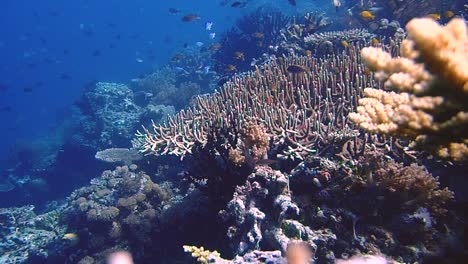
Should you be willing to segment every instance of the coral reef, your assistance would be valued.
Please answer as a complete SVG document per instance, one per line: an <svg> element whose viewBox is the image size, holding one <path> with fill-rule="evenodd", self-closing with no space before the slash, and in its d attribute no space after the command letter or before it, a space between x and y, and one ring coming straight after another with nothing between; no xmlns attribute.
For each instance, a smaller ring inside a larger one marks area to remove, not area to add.
<svg viewBox="0 0 468 264"><path fill-rule="evenodd" d="M420 167L415 165L405 166L390 159L381 152L368 151L358 159L347 164L340 164L325 158L309 158L295 168L291 173L291 180L290 187L294 194L294 199L302 212L303 223L314 230L329 230L337 236L336 241L332 247L335 258L346 258L352 255L361 254L384 254L398 261L410 262L420 259L425 253L421 245L430 250L437 250L438 246L437 241L447 234L445 228L437 224L438 221L444 219L448 202L452 200L454 194L446 189L440 188L436 178Z"/></svg>
<svg viewBox="0 0 468 264"><path fill-rule="evenodd" d="M36 215L33 205L16 208L0 208L0 232L1 236L0 243L0 262L5 264L14 263L24 263L32 258L40 257L44 258L48 257L51 251L59 252L64 250L68 241L61 241L66 232L66 226L59 224L61 209L59 206L57 209L41 215Z"/></svg>
<svg viewBox="0 0 468 264"><path fill-rule="evenodd" d="M113 171L104 171L100 177L92 180L91 185L74 191L70 196L68 205L63 212L62 219L68 224L68 229L73 230L80 238L79 245L83 251L75 255L70 253L68 261L76 261L86 256L96 259L102 258L107 250L114 247L131 249L136 246L148 245L152 233L158 230L157 220L158 216L170 197L168 193L160 186L152 181L149 176L141 172L134 172L136 165L118 167Z"/></svg>
<svg viewBox="0 0 468 264"><path fill-rule="evenodd" d="M468 49L467 32L465 22L460 19L454 19L442 28L433 19L413 19L407 24L408 38L402 43L401 50L402 57L394 58L389 54L377 48L366 48L361 51L363 59L370 69L376 72L376 77L384 83L384 88L398 91L392 92L370 88L364 90L366 98L360 99L357 113L350 114L350 119L366 131L396 135L413 139L415 146L426 148L444 158L450 158L457 161L465 160L468 156L468 140L465 132L468 127L468 110L465 105L468 100Z"/></svg>
<svg viewBox="0 0 468 264"><path fill-rule="evenodd" d="M180 109L184 108L193 96L202 93L211 92L213 89L214 75L208 68L204 69L202 68L193 73L190 72L177 66L174 68L165 67L154 72L146 76L132 80L131 86L135 93L136 98L135 102L140 106L145 108L147 116L154 111L155 107L167 106L172 106L176 109ZM192 75L199 75L204 77L197 77Z"/></svg>
<svg viewBox="0 0 468 264"><path fill-rule="evenodd" d="M129 139L128 137L134 131L135 127L140 121L141 108L133 102L134 98L133 91L125 85L121 84L99 82L89 88L85 93L78 104L82 113L80 130L75 137L75 141L80 142L79 145L88 145L95 149L104 149L116 146L128 146ZM89 142L90 139L97 142Z"/></svg>
<svg viewBox="0 0 468 264"><path fill-rule="evenodd" d="M144 128L143 131L137 133L133 146L140 149L143 153L160 155L171 154L183 157L192 152L192 147L197 143L206 144L208 135L215 127L241 130L248 119L256 121L264 126L275 151L283 157L303 158L304 154L316 153L333 142L343 142L359 134L347 125L347 113L354 108L361 91L355 88L373 84L372 78L366 74L357 54L357 47L351 46L344 55L319 59L311 57L299 57L281 58L257 68L252 72L234 78L223 86L222 90L212 95L197 96L190 107L171 117L162 124L153 124L151 129Z"/></svg>
<svg viewBox="0 0 468 264"><path fill-rule="evenodd" d="M227 233L230 242L230 246L236 255L243 255L248 252L261 248L269 248L278 249L285 253L288 243L297 239L304 241L315 251L318 256L326 255L325 251L328 245L332 245L336 236L326 230L319 230L315 231L304 225L299 221L300 211L299 207L293 202L288 186L288 177L280 172L267 167L259 166L255 172L248 176L244 185L237 187L232 199L227 204L226 209L220 211L220 217L228 224Z"/></svg>

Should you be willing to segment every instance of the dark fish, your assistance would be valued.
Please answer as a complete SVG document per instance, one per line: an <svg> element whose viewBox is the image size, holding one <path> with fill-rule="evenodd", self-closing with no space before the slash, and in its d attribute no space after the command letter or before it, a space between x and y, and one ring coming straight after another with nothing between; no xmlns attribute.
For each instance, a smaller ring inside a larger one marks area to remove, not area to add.
<svg viewBox="0 0 468 264"><path fill-rule="evenodd" d="M296 0L288 0L289 4L293 5L291 6L296 6L297 2L296 4Z"/></svg>
<svg viewBox="0 0 468 264"><path fill-rule="evenodd" d="M200 16L199 16L195 14L189 14L182 17L182 19L183 22L192 22L192 21L200 19Z"/></svg>
<svg viewBox="0 0 468 264"><path fill-rule="evenodd" d="M24 89L23 87L23 92L28 93L33 92L33 88L31 87L25 87Z"/></svg>
<svg viewBox="0 0 468 264"><path fill-rule="evenodd" d="M6 112L11 112L12 108L11 106L3 106L5 107L1 107L0 110Z"/></svg>
<svg viewBox="0 0 468 264"><path fill-rule="evenodd" d="M60 76L61 79L64 80L70 80L71 78L71 76L66 73L62 73Z"/></svg>
<svg viewBox="0 0 468 264"><path fill-rule="evenodd" d="M302 73L310 71L305 67L300 65L291 65L287 67L287 71L291 73L299 74Z"/></svg>
<svg viewBox="0 0 468 264"><path fill-rule="evenodd" d="M181 10L174 8L169 8L169 12L172 14L176 14L181 12Z"/></svg>
<svg viewBox="0 0 468 264"><path fill-rule="evenodd" d="M231 5L231 7L238 8L244 8L247 4L247 2L243 2L235 1L237 2L233 2Z"/></svg>
<svg viewBox="0 0 468 264"><path fill-rule="evenodd" d="M184 43L183 47L186 48L188 47L188 43Z"/></svg>
<svg viewBox="0 0 468 264"><path fill-rule="evenodd" d="M101 55L101 51L98 49L97 49L93 51L92 56L96 57Z"/></svg>

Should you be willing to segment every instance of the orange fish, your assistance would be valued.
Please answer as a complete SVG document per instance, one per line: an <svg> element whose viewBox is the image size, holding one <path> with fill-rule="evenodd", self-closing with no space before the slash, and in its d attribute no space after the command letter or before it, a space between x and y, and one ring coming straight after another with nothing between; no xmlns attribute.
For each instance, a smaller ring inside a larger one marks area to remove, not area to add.
<svg viewBox="0 0 468 264"><path fill-rule="evenodd" d="M371 20L375 19L375 15L371 12L366 10L359 13L359 14L361 17L362 18L365 20Z"/></svg>
<svg viewBox="0 0 468 264"><path fill-rule="evenodd" d="M375 46L379 44L379 40L376 38L372 38L371 43L371 44Z"/></svg>
<svg viewBox="0 0 468 264"><path fill-rule="evenodd" d="M344 48L348 48L349 47L349 43L345 40L342 40L341 43L342 44Z"/></svg>
<svg viewBox="0 0 468 264"><path fill-rule="evenodd" d="M189 15L184 15L186 16L182 17L182 21L185 22L192 22L192 21L200 19L200 16L199 16L195 14L187 14Z"/></svg>
<svg viewBox="0 0 468 264"><path fill-rule="evenodd" d="M456 15L455 14L453 11L449 10L448 10L444 12L445 17L447 18L451 18Z"/></svg>
<svg viewBox="0 0 468 264"><path fill-rule="evenodd" d="M433 14L429 14L426 16L435 20L439 20L441 19L441 15L437 13L431 13Z"/></svg>
<svg viewBox="0 0 468 264"><path fill-rule="evenodd" d="M306 56L311 56L312 55L312 51L308 50L305 51Z"/></svg>

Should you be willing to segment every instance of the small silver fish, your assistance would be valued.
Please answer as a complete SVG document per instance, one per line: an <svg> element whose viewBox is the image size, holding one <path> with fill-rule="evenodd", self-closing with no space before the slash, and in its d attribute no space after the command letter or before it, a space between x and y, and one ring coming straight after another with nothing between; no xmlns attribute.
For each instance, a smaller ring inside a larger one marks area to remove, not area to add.
<svg viewBox="0 0 468 264"><path fill-rule="evenodd" d="M210 39L214 39L216 37L216 33L210 33L209 36Z"/></svg>
<svg viewBox="0 0 468 264"><path fill-rule="evenodd" d="M341 7L341 1L339 0L332 0L332 3L336 10L338 11L338 8Z"/></svg>
<svg viewBox="0 0 468 264"><path fill-rule="evenodd" d="M211 31L212 30L213 22L206 22L205 27L205 28L207 31Z"/></svg>

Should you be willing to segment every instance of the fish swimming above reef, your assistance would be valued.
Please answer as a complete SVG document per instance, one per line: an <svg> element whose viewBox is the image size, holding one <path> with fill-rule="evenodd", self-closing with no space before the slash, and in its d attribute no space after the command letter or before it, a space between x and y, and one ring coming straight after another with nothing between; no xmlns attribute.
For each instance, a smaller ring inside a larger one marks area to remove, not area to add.
<svg viewBox="0 0 468 264"><path fill-rule="evenodd" d="M260 32L255 32L251 34L252 37L256 39L263 39L264 37L264 33Z"/></svg>
<svg viewBox="0 0 468 264"><path fill-rule="evenodd" d="M372 12L365 10L359 13L359 14L362 19L367 20L371 20L375 19L375 15Z"/></svg>
<svg viewBox="0 0 468 264"><path fill-rule="evenodd" d="M444 16L447 18L451 18L456 15L455 14L453 11L450 10L448 10L444 12Z"/></svg>
<svg viewBox="0 0 468 264"><path fill-rule="evenodd" d="M235 52L234 53L233 58L237 60L241 60L243 61L245 60L245 56L243 52L237 51Z"/></svg>
<svg viewBox="0 0 468 264"><path fill-rule="evenodd" d="M210 45L209 48L211 51L216 51L220 49L221 48L221 44L219 43L214 43Z"/></svg>
<svg viewBox="0 0 468 264"><path fill-rule="evenodd" d="M211 31L212 30L213 22L209 22L211 21L205 23L205 28L207 31Z"/></svg>
<svg viewBox="0 0 468 264"><path fill-rule="evenodd" d="M244 8L247 4L247 2L243 2L237 1L235 3L234 1L231 5L231 7L238 8Z"/></svg>
<svg viewBox="0 0 468 264"><path fill-rule="evenodd" d="M337 12L338 10L341 6L341 1L339 0L332 0L332 4L335 8Z"/></svg>
<svg viewBox="0 0 468 264"><path fill-rule="evenodd" d="M231 64L228 64L226 67L226 72L232 72L237 70L236 66Z"/></svg>
<svg viewBox="0 0 468 264"><path fill-rule="evenodd" d="M437 13L433 13L429 14L426 16L435 20L439 20L441 19L441 15Z"/></svg>
<svg viewBox="0 0 468 264"><path fill-rule="evenodd" d="M172 14L177 14L181 12L181 10L174 8L169 8L169 12Z"/></svg>
<svg viewBox="0 0 468 264"><path fill-rule="evenodd" d="M182 19L183 22L190 22L200 19L201 17L195 14L190 14L183 16Z"/></svg>
<svg viewBox="0 0 468 264"><path fill-rule="evenodd" d="M71 245L75 245L79 242L79 238L77 234L75 233L69 233L65 234L62 238L62 240L70 244Z"/></svg>

